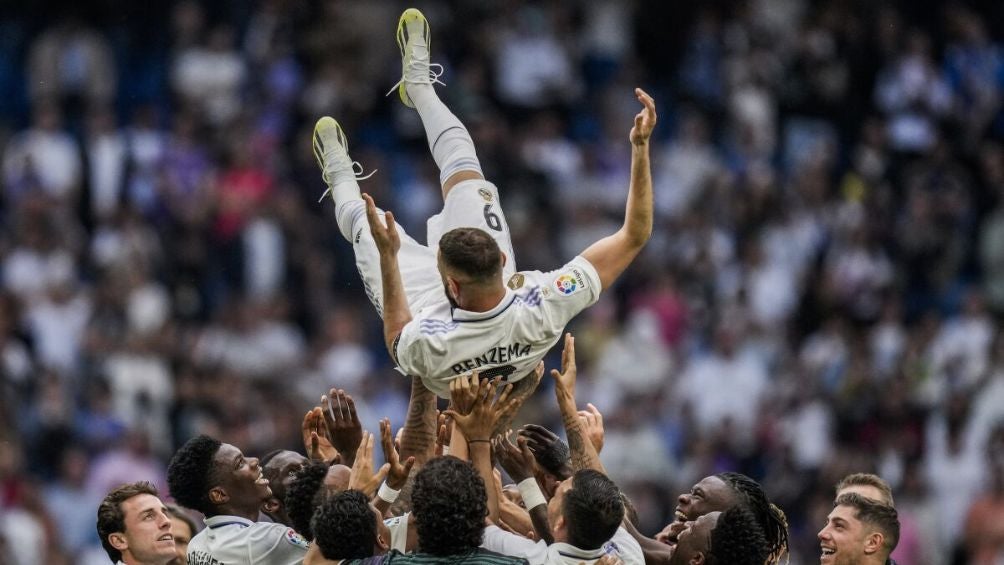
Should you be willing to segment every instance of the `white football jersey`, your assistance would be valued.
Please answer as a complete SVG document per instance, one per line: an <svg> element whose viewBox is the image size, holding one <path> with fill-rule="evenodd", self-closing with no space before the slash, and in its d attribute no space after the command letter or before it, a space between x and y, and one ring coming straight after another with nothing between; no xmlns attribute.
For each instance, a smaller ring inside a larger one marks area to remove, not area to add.
<svg viewBox="0 0 1004 565"><path fill-rule="evenodd" d="M453 308L446 300L421 309L403 329L394 347L395 362L403 373L421 377L425 386L442 398L449 398L449 384L456 376L476 370L483 379L501 375L507 382L514 382L529 374L561 337L567 322L578 313L598 300L602 285L594 267L584 257L578 256L561 268L552 272L528 271L513 273L507 282L506 295L496 307L486 312L474 312Z"/></svg>
<svg viewBox="0 0 1004 565"><path fill-rule="evenodd" d="M207 527L192 538L188 546L188 565L297 565L302 563L310 544L299 534L292 529L282 524L263 522L254 522L237 516L214 516L204 520Z"/></svg>

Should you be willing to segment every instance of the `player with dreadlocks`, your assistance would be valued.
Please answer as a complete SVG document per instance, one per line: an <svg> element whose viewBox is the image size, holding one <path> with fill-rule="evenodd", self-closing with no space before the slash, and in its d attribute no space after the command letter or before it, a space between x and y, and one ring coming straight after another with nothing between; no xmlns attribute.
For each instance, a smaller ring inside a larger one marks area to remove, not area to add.
<svg viewBox="0 0 1004 565"><path fill-rule="evenodd" d="M788 550L788 529L786 517L781 509L771 503L759 483L741 473L727 472L706 477L692 487L690 492L679 495L676 511L677 520L669 525L653 539L642 536L632 527L626 527L635 539L641 544L647 563L669 563L679 535L702 516L715 512L723 512L739 505L748 510L762 530L768 546L769 554L766 563L770 565L779 563Z"/></svg>

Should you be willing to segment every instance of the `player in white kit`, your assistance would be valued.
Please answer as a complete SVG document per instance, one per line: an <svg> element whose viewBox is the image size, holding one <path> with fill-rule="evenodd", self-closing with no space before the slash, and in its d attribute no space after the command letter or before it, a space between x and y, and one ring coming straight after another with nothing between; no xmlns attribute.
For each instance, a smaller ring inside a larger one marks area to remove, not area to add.
<svg viewBox="0 0 1004 565"><path fill-rule="evenodd" d="M628 137L632 145L631 177L624 224L616 233L598 241L554 272L517 272L510 234L501 207L498 189L484 178L469 132L439 99L433 87L439 76L430 66L430 26L420 11L408 8L400 18L397 37L402 54L403 75L398 87L402 101L419 112L433 158L439 167L445 208L427 221L427 247L406 234L390 213L378 210L369 196L361 194L357 180L360 168L348 155L346 138L340 126L330 117L320 118L314 129L314 151L336 207L336 218L341 234L353 243L357 266L369 297L383 319L385 342L396 364L405 374L420 376L428 389L448 399L450 380L476 369L483 378L499 376L513 383L531 372L560 337L568 320L597 300L602 289L608 288L639 253L651 234L653 219L649 140L657 119L653 99L640 89L634 91L643 106Z"/></svg>

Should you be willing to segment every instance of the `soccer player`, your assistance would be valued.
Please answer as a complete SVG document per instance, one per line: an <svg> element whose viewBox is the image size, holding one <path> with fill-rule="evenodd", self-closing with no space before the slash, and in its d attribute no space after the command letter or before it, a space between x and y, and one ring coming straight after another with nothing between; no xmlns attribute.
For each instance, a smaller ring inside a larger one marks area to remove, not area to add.
<svg viewBox="0 0 1004 565"><path fill-rule="evenodd" d="M353 244L357 265L369 297L383 319L385 343L402 373L421 376L425 386L443 398L449 397L449 381L476 368L483 379L501 376L512 383L529 374L560 337L567 322L599 297L631 263L650 237L653 220L652 187L648 143L657 118L653 99L639 88L634 92L643 106L628 136L632 146L631 176L624 223L616 233L597 241L565 265L552 272L517 272L509 229L501 209L499 190L484 178L471 137L462 123L439 99L432 84L439 81L430 64L430 26L417 9L407 9L400 18L397 35L402 54L403 75L398 88L403 103L416 109L423 123L431 153L439 168L445 208L427 222L428 247L420 244L395 223L393 213L378 211L369 195L361 195L354 164L348 155L345 135L335 120L323 116L314 127L314 150L334 203L339 231Z"/></svg>
<svg viewBox="0 0 1004 565"><path fill-rule="evenodd" d="M203 435L191 439L174 454L168 468L168 482L172 496L182 505L205 514L206 528L190 540L188 551L188 562L193 565L223 564L234 565L265 563L280 565L301 564L310 544L292 529L282 524L257 522L261 505L272 496L268 480L264 477L258 459L245 457L239 448Z"/></svg>
<svg viewBox="0 0 1004 565"><path fill-rule="evenodd" d="M669 565L685 565L699 563L710 565L726 564L733 565L761 565L765 563L770 553L769 545L756 519L750 511L741 506L735 506L723 512L714 512L703 515L695 521L687 523L687 527L680 533L678 542L669 561Z"/></svg>
<svg viewBox="0 0 1004 565"><path fill-rule="evenodd" d="M272 496L262 504L261 511L265 514L274 522L292 526L292 522L288 516L285 504L286 491L296 472L307 464L308 458L294 451L286 450L277 450L264 455L260 461L265 478L268 479Z"/></svg>
<svg viewBox="0 0 1004 565"><path fill-rule="evenodd" d="M175 542L176 560L172 561L170 565L188 565L187 555L188 551L188 545L198 530L193 519L179 507L169 503L166 508L171 519L171 531Z"/></svg>
<svg viewBox="0 0 1004 565"><path fill-rule="evenodd" d="M167 508L159 499L157 489L149 482L142 481L121 486L108 493L99 506L97 513L97 532L104 548L112 562L127 565L166 565L176 558L174 538L172 534L172 524Z"/></svg>
<svg viewBox="0 0 1004 565"><path fill-rule="evenodd" d="M838 496L824 528L817 534L821 548L821 563L828 565L884 565L898 543L899 535L899 524L897 512L892 506L854 493L849 493Z"/></svg>
<svg viewBox="0 0 1004 565"><path fill-rule="evenodd" d="M895 507L892 490L889 484L879 476L869 473L854 473L846 476L838 482L835 488L837 498L844 494L855 493L868 499L873 500ZM885 565L896 565L896 561L889 556Z"/></svg>

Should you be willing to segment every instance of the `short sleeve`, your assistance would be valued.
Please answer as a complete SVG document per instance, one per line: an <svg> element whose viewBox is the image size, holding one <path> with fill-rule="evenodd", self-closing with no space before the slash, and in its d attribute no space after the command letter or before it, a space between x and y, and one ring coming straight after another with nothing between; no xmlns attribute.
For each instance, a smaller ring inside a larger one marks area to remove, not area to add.
<svg viewBox="0 0 1004 565"><path fill-rule="evenodd" d="M250 551L264 562L279 564L295 564L301 562L309 548L309 541L292 529L280 524L272 524L256 523L247 534L247 541Z"/></svg>
<svg viewBox="0 0 1004 565"><path fill-rule="evenodd" d="M420 325L417 319L412 319L402 330L393 344L392 356L396 364L406 375L415 376L423 376L429 374L427 347L427 343L420 331Z"/></svg>
<svg viewBox="0 0 1004 565"><path fill-rule="evenodd" d="M547 544L542 541L535 541L505 531L494 525L485 526L483 541L481 547L493 552L508 556L521 558L533 565L546 563L547 557Z"/></svg>
<svg viewBox="0 0 1004 565"><path fill-rule="evenodd" d="M571 318L596 302L599 298L602 287L598 274L592 264L581 256L577 256L559 269L544 273L535 273L535 281L541 288L542 306L548 314L553 330L560 332Z"/></svg>

